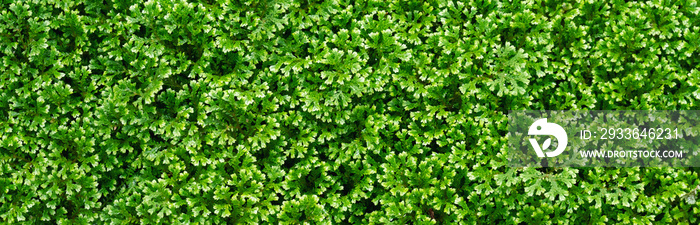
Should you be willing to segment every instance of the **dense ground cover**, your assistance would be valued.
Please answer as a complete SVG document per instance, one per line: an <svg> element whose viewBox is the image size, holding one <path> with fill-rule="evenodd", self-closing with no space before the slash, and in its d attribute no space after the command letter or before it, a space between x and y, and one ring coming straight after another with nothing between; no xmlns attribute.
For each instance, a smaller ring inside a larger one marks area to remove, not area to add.
<svg viewBox="0 0 700 225"><path fill-rule="evenodd" d="M646 223L698 224L699 209L691 192L699 184L697 168L510 168L506 166L507 110L540 109L558 110L615 109L698 109L700 102L700 8L695 1L598 2L566 1L268 1L184 0L22 1L4 0L0 5L0 223L145 223L396 223L613 224Z"/></svg>

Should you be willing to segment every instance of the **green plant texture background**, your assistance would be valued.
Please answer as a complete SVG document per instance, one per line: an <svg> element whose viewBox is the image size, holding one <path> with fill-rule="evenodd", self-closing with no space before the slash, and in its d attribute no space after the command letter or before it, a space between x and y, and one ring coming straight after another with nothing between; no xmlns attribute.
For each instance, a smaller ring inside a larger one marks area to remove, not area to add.
<svg viewBox="0 0 700 225"><path fill-rule="evenodd" d="M696 1L504 1L318 1L156 0L146 1L0 0L0 223L55 224L250 224L646 224L699 224L700 209L694 200L700 170L693 168L512 168L507 166L507 114L509 110L677 110L700 109L700 7Z"/></svg>

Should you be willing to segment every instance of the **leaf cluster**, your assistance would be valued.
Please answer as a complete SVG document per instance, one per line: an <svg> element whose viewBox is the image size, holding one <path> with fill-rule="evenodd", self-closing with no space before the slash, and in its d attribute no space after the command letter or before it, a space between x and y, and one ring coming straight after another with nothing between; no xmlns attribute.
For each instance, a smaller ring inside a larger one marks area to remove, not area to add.
<svg viewBox="0 0 700 225"><path fill-rule="evenodd" d="M132 0L79 1L0 1L0 223L117 224L199 223L204 224L263 223L283 224L390 223L484 223L619 224L656 223L697 224L698 207L683 200L698 184L698 170L691 168L507 168L506 163L507 110L536 109L560 110L567 109L698 109L700 76L700 9L696 1L599 2L589 1L326 1Z"/></svg>

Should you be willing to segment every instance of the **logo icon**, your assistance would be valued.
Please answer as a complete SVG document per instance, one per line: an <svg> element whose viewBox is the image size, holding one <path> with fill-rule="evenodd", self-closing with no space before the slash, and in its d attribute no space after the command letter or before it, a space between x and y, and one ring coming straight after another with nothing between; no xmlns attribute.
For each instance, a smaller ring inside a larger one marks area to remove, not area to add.
<svg viewBox="0 0 700 225"><path fill-rule="evenodd" d="M548 123L547 118L543 118L535 121L529 128L528 135L549 135L553 136L557 139L558 143L557 148L553 151L544 153L543 150L546 150L551 144L551 138L546 139L541 148L538 142L533 138L528 139L536 152L538 157L554 157L560 155L565 150L568 141L568 137L565 131L562 127L557 124L553 123Z"/></svg>

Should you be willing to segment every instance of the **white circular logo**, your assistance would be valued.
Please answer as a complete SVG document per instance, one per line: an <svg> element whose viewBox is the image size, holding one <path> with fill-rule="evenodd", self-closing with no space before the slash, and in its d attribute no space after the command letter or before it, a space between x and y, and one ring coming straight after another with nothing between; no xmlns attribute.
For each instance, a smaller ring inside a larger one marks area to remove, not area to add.
<svg viewBox="0 0 700 225"><path fill-rule="evenodd" d="M551 138L546 139L541 147L537 141L533 138L528 139L536 152L538 157L554 157L559 155L563 152L567 145L568 137L564 129L560 125L553 123L548 123L547 118L543 118L535 121L529 128L528 135L549 135L553 136L557 139L558 143L557 147L554 151L550 152L542 152L545 150L551 145Z"/></svg>

